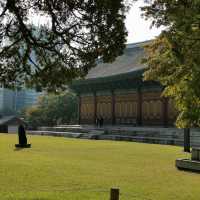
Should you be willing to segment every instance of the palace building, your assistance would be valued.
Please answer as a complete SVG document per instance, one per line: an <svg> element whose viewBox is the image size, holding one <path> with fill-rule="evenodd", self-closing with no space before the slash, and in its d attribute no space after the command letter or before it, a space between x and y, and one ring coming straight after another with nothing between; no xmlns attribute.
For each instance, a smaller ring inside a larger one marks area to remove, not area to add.
<svg viewBox="0 0 200 200"><path fill-rule="evenodd" d="M144 64L141 64L141 60L144 56L144 51L143 46L147 42L140 42L142 43L128 44L122 56L117 57L113 63L106 63L100 62L96 67L92 68L83 80L76 80L71 87L78 95L79 99L79 124L95 124L97 118L103 117L104 124L110 124L115 125L126 124L143 126L148 125L155 125L168 126L174 124L177 113L174 108L172 100L162 97L161 95L163 88L159 83L151 81L143 81L143 73L146 67Z"/></svg>

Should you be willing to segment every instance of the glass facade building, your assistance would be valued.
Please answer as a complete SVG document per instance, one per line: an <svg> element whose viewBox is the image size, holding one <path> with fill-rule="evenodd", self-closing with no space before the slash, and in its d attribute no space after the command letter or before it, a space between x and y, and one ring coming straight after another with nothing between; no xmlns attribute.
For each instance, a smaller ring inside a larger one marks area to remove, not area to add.
<svg viewBox="0 0 200 200"><path fill-rule="evenodd" d="M6 110L13 111L19 111L23 109L24 108L37 104L38 97L42 95L44 93L40 92L35 92L37 91L29 89L17 90L11 90L3 88L0 88L0 110L1 112Z"/></svg>

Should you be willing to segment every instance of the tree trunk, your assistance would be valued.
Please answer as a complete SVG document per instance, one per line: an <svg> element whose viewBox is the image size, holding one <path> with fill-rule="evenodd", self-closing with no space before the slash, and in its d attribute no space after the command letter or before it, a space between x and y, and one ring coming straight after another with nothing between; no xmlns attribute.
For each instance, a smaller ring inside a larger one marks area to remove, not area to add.
<svg viewBox="0 0 200 200"><path fill-rule="evenodd" d="M184 152L190 152L190 128L184 128Z"/></svg>

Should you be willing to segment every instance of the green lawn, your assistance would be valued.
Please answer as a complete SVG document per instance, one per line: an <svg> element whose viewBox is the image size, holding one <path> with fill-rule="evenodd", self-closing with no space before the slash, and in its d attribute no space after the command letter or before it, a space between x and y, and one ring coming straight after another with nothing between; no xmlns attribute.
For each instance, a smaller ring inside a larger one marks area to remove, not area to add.
<svg viewBox="0 0 200 200"><path fill-rule="evenodd" d="M200 198L200 174L180 171L175 168L175 159L181 157L187 157L190 155L182 153L182 148L178 147L126 142L102 141L82 140L53 137L29 136L29 140L32 144L32 149L15 150L14 145L17 141L17 136L11 135L0 134L0 200L67 200L109 200L109 190L112 186L120 188L121 192L120 200L196 200Z"/></svg>

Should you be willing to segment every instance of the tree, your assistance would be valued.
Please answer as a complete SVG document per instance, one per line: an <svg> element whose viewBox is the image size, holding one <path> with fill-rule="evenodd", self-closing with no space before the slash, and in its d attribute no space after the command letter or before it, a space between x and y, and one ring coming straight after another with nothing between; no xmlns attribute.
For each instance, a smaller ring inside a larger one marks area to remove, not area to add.
<svg viewBox="0 0 200 200"><path fill-rule="evenodd" d="M197 126L200 126L200 50L200 0L154 0L147 6L143 8L144 13L147 18L153 18L153 25L158 26L165 26L166 28L158 38L150 43L146 48L147 56L145 60L149 68L144 75L146 80L154 80L158 81L165 86L164 95L173 99L175 103L179 113L176 123L177 127L186 128Z"/></svg>
<svg viewBox="0 0 200 200"><path fill-rule="evenodd" d="M26 110L25 111L24 117L25 119L31 127L44 126L53 126L59 124L64 124L68 123L75 122L77 121L77 117L78 103L77 98L75 94L69 91L58 94L60 95L52 94L46 95L41 97L38 102L38 105L34 106L31 107Z"/></svg>
<svg viewBox="0 0 200 200"><path fill-rule="evenodd" d="M150 5L143 8L146 17L153 17L153 25L158 26L166 26L166 30L154 41L146 47L147 55L145 62L148 64L149 68L144 74L145 80L154 80L158 81L165 86L164 95L173 99L175 103L179 113L176 123L178 127L184 128L184 151L189 152L190 150L190 127L200 126L200 50L200 0L154 0Z"/></svg>
<svg viewBox="0 0 200 200"><path fill-rule="evenodd" d="M82 77L87 73L90 68L94 66L97 58L102 57L104 61L109 62L114 60L116 56L122 54L125 44L127 34L124 23L126 7L123 0L31 0L0 0L0 83L7 87L12 87L24 85L51 90L53 91L65 88L66 84L75 78ZM41 15L46 22L37 27L31 18Z"/></svg>

